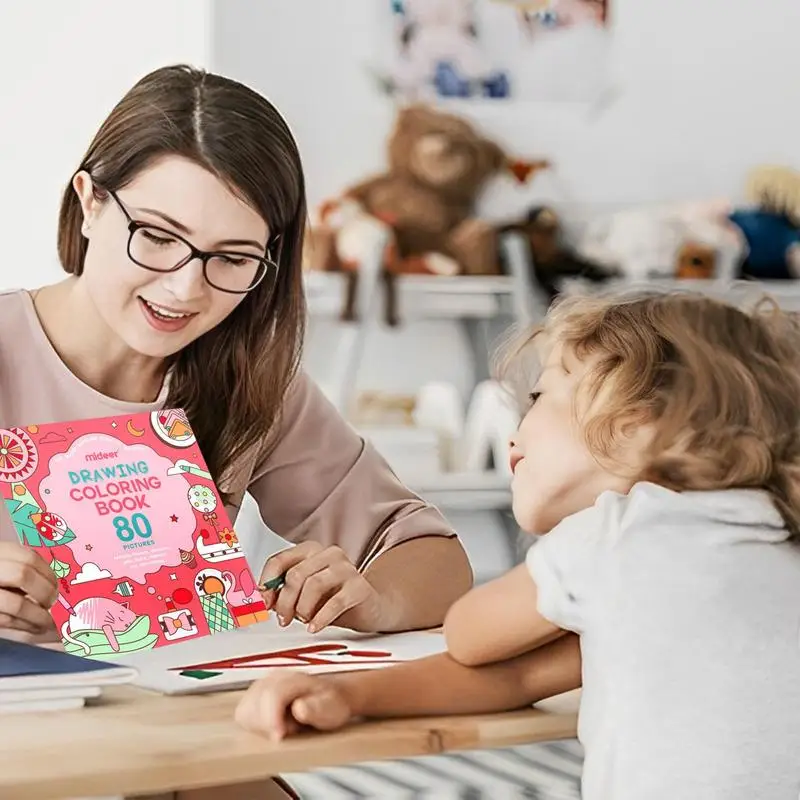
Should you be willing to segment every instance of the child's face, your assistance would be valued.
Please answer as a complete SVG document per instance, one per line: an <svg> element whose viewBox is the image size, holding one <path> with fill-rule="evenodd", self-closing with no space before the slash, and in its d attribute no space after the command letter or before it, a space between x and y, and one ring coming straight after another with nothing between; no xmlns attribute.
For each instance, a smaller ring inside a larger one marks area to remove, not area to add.
<svg viewBox="0 0 800 800"><path fill-rule="evenodd" d="M611 474L595 460L587 446L579 422L582 404L586 402L585 393L579 386L593 363L579 360L560 345L555 345L545 359L544 368L532 394L533 403L512 440L510 450L514 515L521 528L529 533L546 534L565 517L591 506L603 491L610 490L626 493L634 481Z"/></svg>

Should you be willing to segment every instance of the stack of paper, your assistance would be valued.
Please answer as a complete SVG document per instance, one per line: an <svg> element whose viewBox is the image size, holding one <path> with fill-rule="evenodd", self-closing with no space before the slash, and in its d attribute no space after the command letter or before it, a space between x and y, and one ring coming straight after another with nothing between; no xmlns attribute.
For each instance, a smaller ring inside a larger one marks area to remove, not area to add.
<svg viewBox="0 0 800 800"><path fill-rule="evenodd" d="M82 707L87 699L99 697L105 686L132 682L137 676L137 671L133 667L112 665L100 661L74 656L44 647L40 647L0 638L0 714L8 714L67 709Z"/></svg>

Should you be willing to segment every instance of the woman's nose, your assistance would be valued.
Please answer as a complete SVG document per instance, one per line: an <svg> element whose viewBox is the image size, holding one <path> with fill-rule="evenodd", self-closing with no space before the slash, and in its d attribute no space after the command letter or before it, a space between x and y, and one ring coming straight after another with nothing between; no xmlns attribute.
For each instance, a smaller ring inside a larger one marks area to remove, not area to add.
<svg viewBox="0 0 800 800"><path fill-rule="evenodd" d="M189 302L203 296L207 290L207 285L205 280L203 263L198 257L188 262L180 269L163 275L162 279L168 284L168 288L178 301Z"/></svg>

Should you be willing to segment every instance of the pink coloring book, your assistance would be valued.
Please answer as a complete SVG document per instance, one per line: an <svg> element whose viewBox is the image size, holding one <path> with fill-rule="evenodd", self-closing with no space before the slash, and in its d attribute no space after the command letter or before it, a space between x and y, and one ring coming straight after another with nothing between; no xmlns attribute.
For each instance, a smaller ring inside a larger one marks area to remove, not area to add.
<svg viewBox="0 0 800 800"><path fill-rule="evenodd" d="M268 612L184 412L177 408L155 412L0 430L0 490L21 542L37 550L58 578L60 592L52 613L68 653L104 660L266 621Z"/></svg>

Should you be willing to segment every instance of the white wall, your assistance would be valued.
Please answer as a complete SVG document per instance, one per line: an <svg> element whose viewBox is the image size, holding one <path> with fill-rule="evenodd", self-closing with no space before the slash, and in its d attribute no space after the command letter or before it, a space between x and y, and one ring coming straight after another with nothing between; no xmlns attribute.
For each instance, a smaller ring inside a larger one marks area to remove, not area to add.
<svg viewBox="0 0 800 800"><path fill-rule="evenodd" d="M0 289L23 286L29 288L58 279L61 273L56 256L57 211L61 192L76 168L98 125L132 83L151 69L171 63L186 62L201 66L207 63L209 6L207 0L139 0L134 4L109 3L104 0L71 0L62 3L49 0L28 0L18 3L4 3L0 8L0 100L3 123L0 127L0 174L3 180L0 210L3 243L0 264Z"/></svg>
<svg viewBox="0 0 800 800"><path fill-rule="evenodd" d="M384 134L391 120L391 106L377 98L365 70L380 46L375 34L380 22L380 0L340 0L334 3L315 0L273 0L252 4L241 0L213 0L212 11L211 67L249 84L267 96L284 114L298 141L307 174L310 200L314 203L382 163Z"/></svg>

